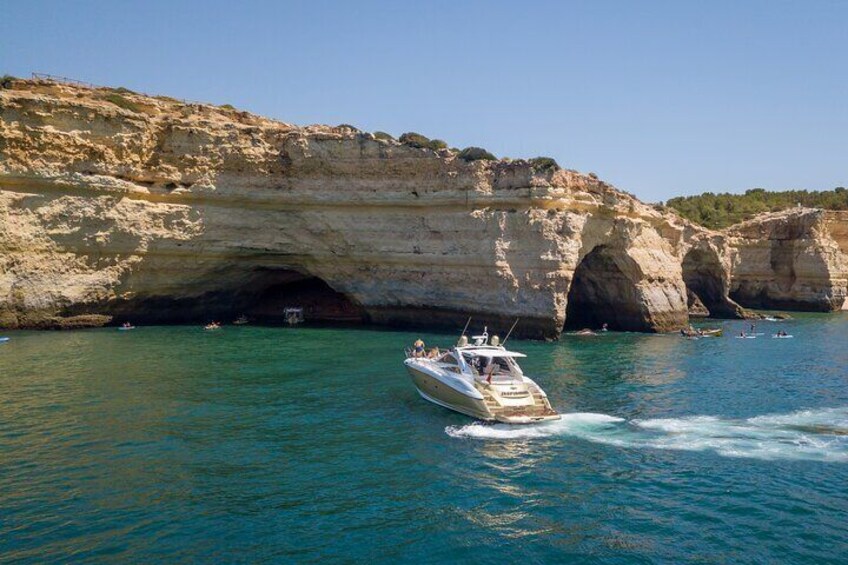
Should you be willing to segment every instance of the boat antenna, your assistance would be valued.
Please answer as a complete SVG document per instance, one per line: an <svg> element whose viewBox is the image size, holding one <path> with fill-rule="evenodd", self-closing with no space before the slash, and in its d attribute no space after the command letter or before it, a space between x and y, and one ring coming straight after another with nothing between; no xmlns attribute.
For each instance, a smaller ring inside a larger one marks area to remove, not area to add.
<svg viewBox="0 0 848 565"><path fill-rule="evenodd" d="M510 336L520 319L518 317L510 329L508 333L504 339L501 343L501 345L504 345Z"/></svg>
<svg viewBox="0 0 848 565"><path fill-rule="evenodd" d="M464 336L470 323L471 319L471 317L469 316L460 337Z"/></svg>

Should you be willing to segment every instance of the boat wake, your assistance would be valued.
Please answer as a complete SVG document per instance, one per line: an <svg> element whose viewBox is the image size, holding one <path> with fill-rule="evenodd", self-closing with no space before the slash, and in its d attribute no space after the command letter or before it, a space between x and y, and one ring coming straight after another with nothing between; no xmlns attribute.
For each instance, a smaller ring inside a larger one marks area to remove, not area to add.
<svg viewBox="0 0 848 565"><path fill-rule="evenodd" d="M744 457L768 460L786 459L837 462L848 462L848 407L761 416L740 420L727 419L713 416L636 420L627 421L621 418L598 413L579 413L563 414L561 420L550 423L528 426L474 423L463 426L449 426L444 430L450 437L486 440L527 440L558 437L574 437L593 442L627 448L642 448L691 451L711 451L726 457Z"/></svg>

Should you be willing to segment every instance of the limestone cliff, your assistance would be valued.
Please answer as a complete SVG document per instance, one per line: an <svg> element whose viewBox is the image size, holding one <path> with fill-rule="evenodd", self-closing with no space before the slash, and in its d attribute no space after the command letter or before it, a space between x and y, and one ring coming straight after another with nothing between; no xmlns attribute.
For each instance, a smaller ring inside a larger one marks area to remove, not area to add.
<svg viewBox="0 0 848 565"><path fill-rule="evenodd" d="M284 306L305 306L308 319L457 327L469 316L501 328L521 317L520 334L555 338L563 328L608 323L613 330L672 331L687 323L687 307L696 299L717 316L739 316L742 309L729 298L730 252L721 234L697 228L675 216L645 205L592 176L566 170L538 169L524 160L464 161L453 151L418 148L346 127L298 127L230 109L106 89L91 89L49 82L17 81L0 93L0 327L38 327L101 324L115 318L142 322L194 322L246 313L257 320L279 321Z"/></svg>
<svg viewBox="0 0 848 565"><path fill-rule="evenodd" d="M749 307L820 311L848 309L848 212L837 212L803 208L797 208L787 211L764 215L727 229L728 243L732 251L732 277L731 296L739 302Z"/></svg>

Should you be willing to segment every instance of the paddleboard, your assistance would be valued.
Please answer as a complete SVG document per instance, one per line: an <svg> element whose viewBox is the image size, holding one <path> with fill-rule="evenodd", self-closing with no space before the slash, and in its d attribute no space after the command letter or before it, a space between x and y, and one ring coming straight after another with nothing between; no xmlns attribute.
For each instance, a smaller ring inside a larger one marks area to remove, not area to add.
<svg viewBox="0 0 848 565"><path fill-rule="evenodd" d="M781 336L777 335L773 335L772 337L778 339L782 339L791 338L795 337L792 335L785 335Z"/></svg>
<svg viewBox="0 0 848 565"><path fill-rule="evenodd" d="M736 337L738 339L754 339L758 336L752 335L747 335L745 336L733 336Z"/></svg>

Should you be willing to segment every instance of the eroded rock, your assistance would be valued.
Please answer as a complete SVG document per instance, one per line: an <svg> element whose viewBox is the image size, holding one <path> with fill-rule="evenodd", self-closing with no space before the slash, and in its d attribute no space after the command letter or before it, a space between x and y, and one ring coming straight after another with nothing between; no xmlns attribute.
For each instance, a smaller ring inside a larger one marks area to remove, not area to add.
<svg viewBox="0 0 848 565"><path fill-rule="evenodd" d="M111 316L143 323L181 323L223 319L245 313L274 322L283 306L305 304L317 319L460 328L470 314L481 324L505 328L519 317L518 335L556 338L569 316L586 324L609 323L613 328L644 331L676 330L687 321L687 282L711 312L735 316L738 305L729 300L729 251L721 235L692 226L673 214L661 212L593 177L567 170L535 170L527 161L465 161L449 150L414 147L346 127L297 127L229 109L121 93L131 104L120 107L106 99L107 91L41 82L17 81L13 90L0 90L0 326L42 328L40 320L85 316Z"/></svg>
<svg viewBox="0 0 848 565"><path fill-rule="evenodd" d="M798 208L787 211L764 215L727 229L729 244L733 252L731 296L745 306L758 308L821 311L827 312L846 308L848 293L848 212L838 212L804 208Z"/></svg>

